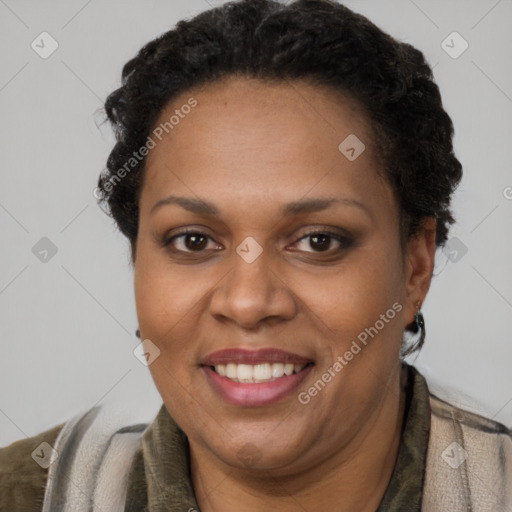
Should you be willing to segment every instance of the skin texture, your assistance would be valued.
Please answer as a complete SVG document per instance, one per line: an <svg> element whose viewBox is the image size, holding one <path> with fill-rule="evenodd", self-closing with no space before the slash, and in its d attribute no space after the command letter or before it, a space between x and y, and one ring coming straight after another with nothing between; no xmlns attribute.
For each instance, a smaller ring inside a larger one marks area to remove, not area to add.
<svg viewBox="0 0 512 512"><path fill-rule="evenodd" d="M423 231L403 249L400 244L398 208L391 186L379 174L368 121L355 101L303 81L270 83L234 76L181 94L167 105L156 124L165 121L192 96L198 103L149 154L140 201L139 234L136 247L135 276L136 305L142 339L150 339L161 351L149 369L167 408L189 438L192 478L198 503L203 511L260 510L303 510L375 511L386 489L396 460L403 415L403 395L399 357L402 334L429 289L435 250L435 220L426 218ZM210 385L199 363L211 352L228 348L279 348L311 359L315 365L297 390L274 404L244 408L227 403ZM403 307L378 333L306 406L298 401L298 392L310 388L365 329L375 324L396 302ZM218 207L218 215L192 213L174 203L151 210L156 202L170 195L206 200ZM286 203L313 198L343 198L353 203L337 202L321 211L284 216L281 210ZM356 134L367 148L355 161L349 161L337 148L349 134ZM238 245L249 235L260 244L263 253L249 264L235 252ZM180 237L165 248L161 242L186 226L207 234L207 239ZM326 247L306 235L313 230L348 235L351 244L327 238ZM250 464L243 455L251 453Z"/></svg>

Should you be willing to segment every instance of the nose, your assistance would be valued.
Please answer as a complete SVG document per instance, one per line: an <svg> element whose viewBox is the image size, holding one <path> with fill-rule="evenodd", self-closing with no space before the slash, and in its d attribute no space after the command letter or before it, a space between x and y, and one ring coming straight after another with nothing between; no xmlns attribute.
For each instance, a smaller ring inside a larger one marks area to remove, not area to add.
<svg viewBox="0 0 512 512"><path fill-rule="evenodd" d="M297 313L297 302L294 298L292 292L280 277L276 265L272 265L267 256L263 253L254 261L248 262L234 252L233 257L233 268L225 277L213 293L210 302L210 312L216 319L224 322L229 321L240 327L253 330L264 324L273 324L292 319Z"/></svg>

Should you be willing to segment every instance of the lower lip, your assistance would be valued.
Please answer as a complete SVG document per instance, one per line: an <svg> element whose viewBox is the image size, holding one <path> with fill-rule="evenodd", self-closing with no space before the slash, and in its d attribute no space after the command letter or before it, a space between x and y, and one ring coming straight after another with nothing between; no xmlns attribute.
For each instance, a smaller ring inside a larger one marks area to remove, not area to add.
<svg viewBox="0 0 512 512"><path fill-rule="evenodd" d="M223 397L228 402L234 405L249 407L262 406L274 403L289 395L296 389L309 373L314 365L308 365L298 373L276 379L272 381L260 383L244 383L236 382L215 372L211 367L207 366L202 367L215 391Z"/></svg>

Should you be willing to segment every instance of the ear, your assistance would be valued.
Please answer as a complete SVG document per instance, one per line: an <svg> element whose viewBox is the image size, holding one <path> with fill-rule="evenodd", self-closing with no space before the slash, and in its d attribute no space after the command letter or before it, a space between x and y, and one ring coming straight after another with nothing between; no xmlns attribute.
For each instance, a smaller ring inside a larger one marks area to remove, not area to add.
<svg viewBox="0 0 512 512"><path fill-rule="evenodd" d="M436 219L432 218L425 218L422 222L421 226L417 234L407 243L405 257L405 276L406 294L405 317L412 322L415 314L418 309L418 304L422 305L429 289L433 271L436 247Z"/></svg>

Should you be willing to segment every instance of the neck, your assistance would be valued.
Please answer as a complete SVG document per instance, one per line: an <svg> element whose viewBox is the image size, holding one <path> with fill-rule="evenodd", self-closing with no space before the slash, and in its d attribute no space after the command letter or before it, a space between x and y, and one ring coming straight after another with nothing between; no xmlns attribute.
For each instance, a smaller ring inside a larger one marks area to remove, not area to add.
<svg viewBox="0 0 512 512"><path fill-rule="evenodd" d="M291 512L301 508L310 512L324 512L325 510L375 512L384 495L392 475L399 449L405 405L405 390L398 377L395 382L390 384L392 392L386 394L387 400L383 401L369 428L362 428L360 432L348 445L314 467L299 473L281 475L249 472L226 466L206 456L191 443L191 474L196 498L202 512L238 512L242 510L279 510L283 512Z"/></svg>

